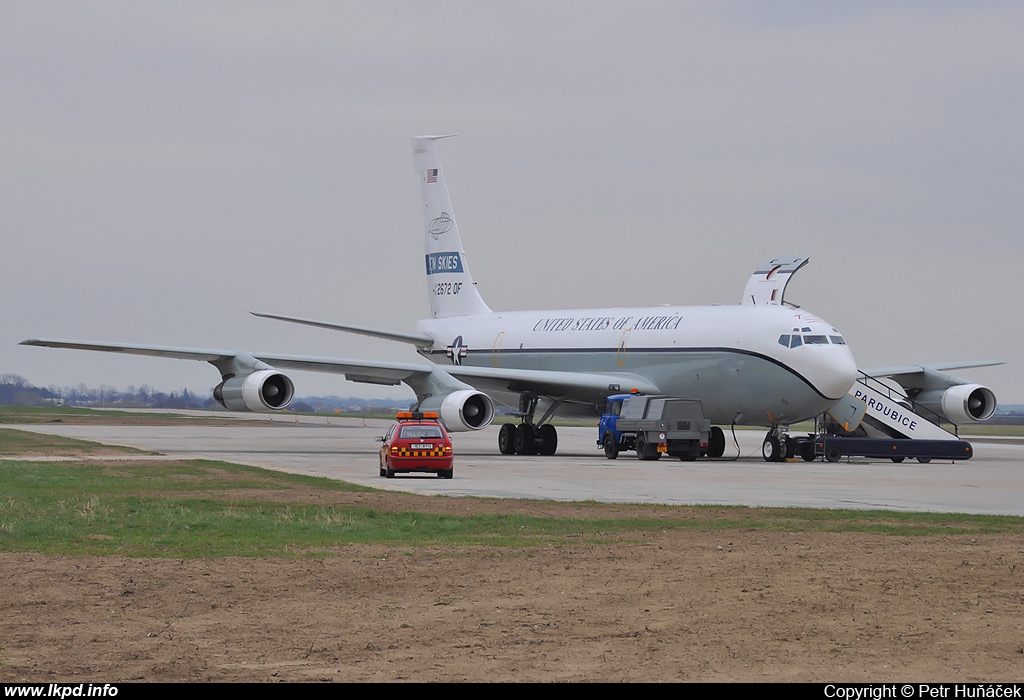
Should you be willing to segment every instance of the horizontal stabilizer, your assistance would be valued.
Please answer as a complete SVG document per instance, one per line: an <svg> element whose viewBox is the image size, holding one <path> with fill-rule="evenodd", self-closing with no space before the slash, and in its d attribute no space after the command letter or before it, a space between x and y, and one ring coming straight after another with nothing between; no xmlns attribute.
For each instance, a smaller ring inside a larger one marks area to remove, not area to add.
<svg viewBox="0 0 1024 700"><path fill-rule="evenodd" d="M411 344L421 347L431 347L434 343L434 339L426 335L393 331L361 326L334 323L309 319L258 312L250 312L254 316L339 331Z"/></svg>

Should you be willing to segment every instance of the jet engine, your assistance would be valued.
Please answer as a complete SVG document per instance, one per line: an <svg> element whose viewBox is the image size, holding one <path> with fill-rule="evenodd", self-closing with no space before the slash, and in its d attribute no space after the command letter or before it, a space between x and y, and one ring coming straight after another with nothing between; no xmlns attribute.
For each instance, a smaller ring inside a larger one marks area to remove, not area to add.
<svg viewBox="0 0 1024 700"><path fill-rule="evenodd" d="M933 411L942 415L955 424L986 421L993 416L997 406L996 396L988 387L976 384L960 384L944 390L921 391L915 398L915 402Z"/></svg>
<svg viewBox="0 0 1024 700"><path fill-rule="evenodd" d="M429 397L420 403L416 410L435 410L439 412L441 420L449 431L456 432L485 429L492 421L494 416L494 404L490 397L483 393L470 389L451 392L445 395Z"/></svg>
<svg viewBox="0 0 1024 700"><path fill-rule="evenodd" d="M216 401L229 410L240 412L267 412L286 408L294 396L294 385L287 376L274 370L259 370L243 376L230 377L214 388L213 395Z"/></svg>

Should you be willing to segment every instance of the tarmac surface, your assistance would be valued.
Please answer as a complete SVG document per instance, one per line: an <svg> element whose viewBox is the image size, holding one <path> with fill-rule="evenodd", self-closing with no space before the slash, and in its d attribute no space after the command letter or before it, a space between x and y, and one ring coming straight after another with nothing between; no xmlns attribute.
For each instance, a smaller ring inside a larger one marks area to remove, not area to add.
<svg viewBox="0 0 1024 700"><path fill-rule="evenodd" d="M596 447L596 428L560 427L558 452L554 457L501 455L497 450L497 424L478 432L454 434L455 479L447 480L428 475L399 476L391 480L378 477L378 444L373 438L386 432L389 421L309 417L294 418L253 416L259 423L240 420L237 426L22 425L9 427L161 452L161 456L141 459L212 459L253 465L290 472L332 478L384 489L429 494L606 502L817 507L1024 515L1024 444L973 443L976 455L969 461L924 464L845 458L839 463L794 461L768 464L760 458L762 431L736 431L739 452L730 433L724 458L686 463L669 458L643 463L627 452L610 461Z"/></svg>

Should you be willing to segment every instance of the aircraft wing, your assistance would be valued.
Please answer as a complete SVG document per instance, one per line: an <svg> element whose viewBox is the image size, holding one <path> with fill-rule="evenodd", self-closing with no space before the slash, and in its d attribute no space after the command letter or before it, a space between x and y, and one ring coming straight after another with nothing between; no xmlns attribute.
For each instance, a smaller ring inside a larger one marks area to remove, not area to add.
<svg viewBox="0 0 1024 700"><path fill-rule="evenodd" d="M50 339L32 339L21 342L22 345L97 351L210 362L219 369L239 360L261 362L279 369L291 369L342 374L352 381L396 385L408 378L431 373L436 366L429 363L409 363L299 356L257 352L245 353L233 350L189 348L112 343L100 343L81 341Z"/></svg>
<svg viewBox="0 0 1024 700"><path fill-rule="evenodd" d="M606 374L482 367L437 365L433 363L412 363L302 356L257 352L248 353L231 350L48 339L23 340L22 345L97 351L209 362L224 374L234 371L236 367L254 368L258 362L275 368L341 374L351 381L388 385L394 385L411 380L413 385L429 375L446 374L486 393L505 394L533 393L543 397L582 403L600 403L609 394L636 388L643 393L659 393L658 387L640 376L627 373Z"/></svg>
<svg viewBox="0 0 1024 700"><path fill-rule="evenodd" d="M224 359L229 359L237 354L233 351L190 348L185 348L158 346L149 346L114 343L98 343L83 341L48 339L30 339L21 342L19 345L98 351L192 360L212 362Z"/></svg>
<svg viewBox="0 0 1024 700"><path fill-rule="evenodd" d="M985 360L981 361L955 362L915 365L904 365L864 369L860 370L865 374L877 378L890 378L897 380L901 377L926 374L929 370L937 372L946 372L954 370L993 366L1005 364L1004 360Z"/></svg>

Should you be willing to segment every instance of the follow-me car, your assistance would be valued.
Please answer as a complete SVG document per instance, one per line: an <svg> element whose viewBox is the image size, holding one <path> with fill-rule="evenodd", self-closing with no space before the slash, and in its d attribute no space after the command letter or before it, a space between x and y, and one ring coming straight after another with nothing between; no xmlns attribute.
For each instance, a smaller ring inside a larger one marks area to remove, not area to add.
<svg viewBox="0 0 1024 700"><path fill-rule="evenodd" d="M396 421L384 435L376 438L382 445L379 452L380 464L380 476L393 479L396 473L414 473L418 472L433 473L440 477L449 479L453 477L453 448L451 439L438 419L439 415L435 412L399 412L396 416Z"/></svg>

